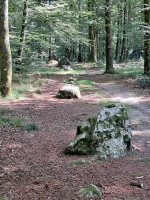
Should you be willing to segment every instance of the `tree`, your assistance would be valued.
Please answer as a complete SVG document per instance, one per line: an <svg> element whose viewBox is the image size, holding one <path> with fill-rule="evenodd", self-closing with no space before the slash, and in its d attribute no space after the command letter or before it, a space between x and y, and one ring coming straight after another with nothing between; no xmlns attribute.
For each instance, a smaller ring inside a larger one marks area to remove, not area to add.
<svg viewBox="0 0 150 200"><path fill-rule="evenodd" d="M94 16L95 14L93 13L89 18L90 22L91 20L89 27L89 48L88 57L88 61L92 62L96 62L97 64L97 29L96 25L91 21L94 21L95 16ZM88 3L88 11L93 12L94 12L95 1L93 0L89 0Z"/></svg>
<svg viewBox="0 0 150 200"><path fill-rule="evenodd" d="M150 75L150 29L149 31L150 27L150 0L144 0L144 20L145 24L144 28L145 26L144 42L144 74Z"/></svg>
<svg viewBox="0 0 150 200"><path fill-rule="evenodd" d="M8 17L8 0L1 0L0 3L0 48L1 66L1 78L0 87L1 95L4 96L11 96L12 77L12 63L10 46L9 39L9 34Z"/></svg>
<svg viewBox="0 0 150 200"><path fill-rule="evenodd" d="M106 39L106 68L105 73L114 73L113 63L112 50L112 40L111 25L111 13L110 9L111 3L110 3L111 1L110 0L106 0L105 11L105 23Z"/></svg>
<svg viewBox="0 0 150 200"><path fill-rule="evenodd" d="M126 38L126 33L127 35L126 31L126 27L127 13L127 1L125 0L124 1L123 16L123 34L122 45L120 57L120 62L122 62L126 60L126 50L127 48L126 41L127 43Z"/></svg>
<svg viewBox="0 0 150 200"><path fill-rule="evenodd" d="M16 62L17 64L21 64L20 63L22 59L23 50L23 46L25 42L25 32L27 24L28 9L28 0L24 0L24 4L23 13L22 25L20 35L20 45L18 51L18 58Z"/></svg>

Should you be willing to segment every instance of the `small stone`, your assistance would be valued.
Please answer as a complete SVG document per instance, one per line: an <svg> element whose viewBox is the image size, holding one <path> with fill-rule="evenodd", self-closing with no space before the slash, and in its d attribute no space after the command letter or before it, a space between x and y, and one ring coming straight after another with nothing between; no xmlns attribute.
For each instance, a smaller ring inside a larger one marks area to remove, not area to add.
<svg viewBox="0 0 150 200"><path fill-rule="evenodd" d="M83 197L90 198L94 198L100 196L102 196L102 194L98 188L93 184L91 184L89 185L81 187L80 185L80 189L76 191L76 194L80 196L82 198Z"/></svg>

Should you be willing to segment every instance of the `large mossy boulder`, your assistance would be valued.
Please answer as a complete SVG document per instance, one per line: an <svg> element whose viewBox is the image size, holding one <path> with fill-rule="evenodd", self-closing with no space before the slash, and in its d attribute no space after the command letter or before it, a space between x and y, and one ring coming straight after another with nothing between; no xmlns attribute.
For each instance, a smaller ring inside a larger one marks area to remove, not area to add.
<svg viewBox="0 0 150 200"><path fill-rule="evenodd" d="M132 137L131 130L131 122L128 115L127 110L122 104L112 104L105 106L99 113L91 117L86 121L78 125L77 130L76 137L72 140L68 146L64 151L64 153L69 154L88 154L99 153L103 155L109 156L114 158L118 158L125 155L127 151L128 150L132 150L131 137Z"/></svg>
<svg viewBox="0 0 150 200"><path fill-rule="evenodd" d="M80 90L79 87L71 84L66 84L60 88L56 96L58 98L65 99L80 98L81 98Z"/></svg>

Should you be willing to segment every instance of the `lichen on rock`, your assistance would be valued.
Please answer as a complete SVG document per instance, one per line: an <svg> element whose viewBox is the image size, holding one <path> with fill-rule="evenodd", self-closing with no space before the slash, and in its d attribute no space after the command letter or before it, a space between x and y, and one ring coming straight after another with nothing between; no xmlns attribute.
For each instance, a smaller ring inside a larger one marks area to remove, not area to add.
<svg viewBox="0 0 150 200"><path fill-rule="evenodd" d="M132 137L131 130L131 122L128 115L127 110L122 104L113 104L105 106L98 114L97 114L91 117L85 122L82 123L78 125L77 130L76 136L70 143L64 152L66 153L73 154L82 154L101 153L101 155L104 155L109 156L114 158L118 158L125 155L127 151L128 150L132 150L131 137Z"/></svg>

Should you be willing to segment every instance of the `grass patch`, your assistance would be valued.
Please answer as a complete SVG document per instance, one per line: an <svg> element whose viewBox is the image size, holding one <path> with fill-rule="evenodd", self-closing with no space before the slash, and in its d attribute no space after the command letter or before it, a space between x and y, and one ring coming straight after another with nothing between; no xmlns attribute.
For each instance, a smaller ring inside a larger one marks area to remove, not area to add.
<svg viewBox="0 0 150 200"><path fill-rule="evenodd" d="M48 67L39 67L31 69L30 73L40 73L38 74L45 73L56 73L61 71L61 69L56 68L52 67L54 68Z"/></svg>
<svg viewBox="0 0 150 200"><path fill-rule="evenodd" d="M80 90L83 91L89 90L93 90L95 88L91 85L87 85L89 86L80 86Z"/></svg>
<svg viewBox="0 0 150 200"><path fill-rule="evenodd" d="M68 161L67 164L72 165L88 165L92 163L90 161L80 160L70 160L72 161Z"/></svg>
<svg viewBox="0 0 150 200"><path fill-rule="evenodd" d="M140 158L136 160L139 162L141 162L150 163L150 157L148 158Z"/></svg>
<svg viewBox="0 0 150 200"><path fill-rule="evenodd" d="M8 114L13 112L13 110L6 108L1 107L0 110L0 115Z"/></svg>
<svg viewBox="0 0 150 200"><path fill-rule="evenodd" d="M39 88L41 85L46 84L49 79L49 77L46 73L45 75L37 73L38 74L27 74L29 75L15 74L13 76L13 84L12 97L15 99L19 99L23 97L23 94L30 94L34 92L39 93L37 94L41 94L41 92Z"/></svg>
<svg viewBox="0 0 150 200"><path fill-rule="evenodd" d="M36 124L32 123L29 123L31 124L27 124L25 127L25 130L29 132L34 131L38 131L39 129L39 128Z"/></svg>
<svg viewBox="0 0 150 200"><path fill-rule="evenodd" d="M4 127L12 125L12 126L17 127L23 127L25 122L27 119L25 118L20 118L12 117L0 116L0 125L4 126Z"/></svg>
<svg viewBox="0 0 150 200"><path fill-rule="evenodd" d="M125 78L127 77L132 78L136 78L137 76L137 75L141 74L139 75L143 74L143 63L139 62L138 63L136 62L127 62L129 63L125 63L125 67L124 68L116 69L116 73L117 72L120 74L121 78Z"/></svg>
<svg viewBox="0 0 150 200"><path fill-rule="evenodd" d="M139 154L140 153L136 151L132 151L129 153L133 156L138 156Z"/></svg>
<svg viewBox="0 0 150 200"><path fill-rule="evenodd" d="M79 85L77 86L82 85L94 85L96 83L88 79L83 79L85 80L77 80L75 81L75 85Z"/></svg>
<svg viewBox="0 0 150 200"><path fill-rule="evenodd" d="M41 94L43 93L39 90L41 89L38 89L34 91L36 92L34 93Z"/></svg>
<svg viewBox="0 0 150 200"><path fill-rule="evenodd" d="M10 125L17 127L23 127L25 122L27 119L25 118L11 118L10 121Z"/></svg>
<svg viewBox="0 0 150 200"><path fill-rule="evenodd" d="M137 106L126 104L124 104L118 101L102 100L101 99L100 104L102 104L104 106L111 104L113 104L120 103L124 105L127 110L130 109L137 109Z"/></svg>
<svg viewBox="0 0 150 200"><path fill-rule="evenodd" d="M119 101L115 101L105 100L101 100L100 103L101 105L106 106L107 105L112 104L121 103Z"/></svg>
<svg viewBox="0 0 150 200"><path fill-rule="evenodd" d="M49 73L53 74L51 73L64 74L81 74L85 73L85 69L87 68L81 66L79 67L73 67L73 70L71 71L67 71L62 69L56 68L52 67L54 68L48 67L42 67L34 68L29 72L32 73L40 73L38 74L45 73Z"/></svg>
<svg viewBox="0 0 150 200"><path fill-rule="evenodd" d="M150 103L148 106L149 110L150 108Z"/></svg>
<svg viewBox="0 0 150 200"><path fill-rule="evenodd" d="M137 109L137 106L126 104L124 104L127 109Z"/></svg>
<svg viewBox="0 0 150 200"><path fill-rule="evenodd" d="M15 127L20 127L30 132L31 131L36 131L40 129L35 125L36 124L31 122L30 124L29 121L28 123L29 119L24 117L24 118L17 117L11 116L11 112L12 113L15 111L5 108L1 107L0 110L0 125L4 127L12 126Z"/></svg>
<svg viewBox="0 0 150 200"><path fill-rule="evenodd" d="M144 121L142 120L140 124L145 125L150 125L150 121Z"/></svg>
<svg viewBox="0 0 150 200"><path fill-rule="evenodd" d="M82 66L83 65L79 65L75 67L73 67L73 70L77 71L81 71L86 70L86 67Z"/></svg>

